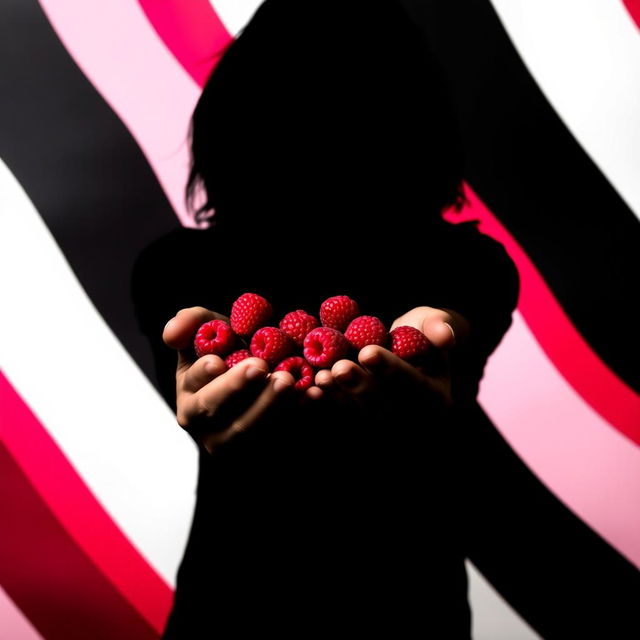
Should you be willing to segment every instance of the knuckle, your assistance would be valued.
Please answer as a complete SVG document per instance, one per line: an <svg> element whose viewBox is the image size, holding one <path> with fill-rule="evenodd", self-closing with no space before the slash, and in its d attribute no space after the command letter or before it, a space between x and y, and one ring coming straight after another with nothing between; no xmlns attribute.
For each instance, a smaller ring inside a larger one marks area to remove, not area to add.
<svg viewBox="0 0 640 640"><path fill-rule="evenodd" d="M249 427L249 423L245 420L241 419L236 419L232 424L229 430L228 439L236 438L240 434L246 432Z"/></svg>
<svg viewBox="0 0 640 640"><path fill-rule="evenodd" d="M176 418L178 423L181 428L185 429L185 430L189 428L191 422L190 417L187 413L180 409L176 412Z"/></svg>
<svg viewBox="0 0 640 640"><path fill-rule="evenodd" d="M209 403L206 397L207 396L199 395L196 398L196 412L199 417L212 418L215 414L215 407Z"/></svg>

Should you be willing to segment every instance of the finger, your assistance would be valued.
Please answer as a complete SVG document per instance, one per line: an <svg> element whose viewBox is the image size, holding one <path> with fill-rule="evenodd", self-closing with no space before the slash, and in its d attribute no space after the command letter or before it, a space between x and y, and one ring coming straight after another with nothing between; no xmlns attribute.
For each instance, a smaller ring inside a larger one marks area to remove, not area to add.
<svg viewBox="0 0 640 640"><path fill-rule="evenodd" d="M424 380L424 377L417 368L397 356L386 349L373 345L369 345L361 350L358 355L358 360L366 370L375 376L398 380L411 383L422 384Z"/></svg>
<svg viewBox="0 0 640 640"><path fill-rule="evenodd" d="M330 399L340 405L344 404L347 400L344 393L335 380L331 370L323 369L316 373L315 382L315 386L307 390L306 396L316 399L325 398Z"/></svg>
<svg viewBox="0 0 640 640"><path fill-rule="evenodd" d="M189 346L197 329L204 323L214 319L219 319L228 321L228 319L220 314L200 306L180 309L175 316L168 321L163 330L163 341L170 347L174 349L184 349Z"/></svg>
<svg viewBox="0 0 640 640"><path fill-rule="evenodd" d="M312 401L314 402L320 400L324 395L324 391L320 386L313 385L305 390L304 394L303 399Z"/></svg>
<svg viewBox="0 0 640 640"><path fill-rule="evenodd" d="M219 319L227 321L229 320L220 314L202 307L183 308L171 319L167 323L163 331L163 339L166 345L174 349L178 350L178 356L177 371L184 371L195 359L192 349L192 342L199 327L206 322L215 319Z"/></svg>
<svg viewBox="0 0 640 640"><path fill-rule="evenodd" d="M227 371L227 367L223 359L218 356L210 354L200 358L184 371L183 375L178 374L178 378L179 390L193 393L199 390L214 379Z"/></svg>
<svg viewBox="0 0 640 640"><path fill-rule="evenodd" d="M423 332L436 347L448 349L457 343L465 341L468 333L468 323L463 316L451 310L422 306L413 309L395 320L391 326L391 330L401 326L411 326Z"/></svg>
<svg viewBox="0 0 640 640"><path fill-rule="evenodd" d="M379 386L394 393L398 393L405 398L420 398L422 402L431 402L433 407L440 408L444 406L451 406L451 394L450 377L439 375L434 376L428 375L384 348L371 345L361 350L359 354L359 362L375 377L385 381ZM415 390L420 390L416 395Z"/></svg>
<svg viewBox="0 0 640 640"><path fill-rule="evenodd" d="M340 360L333 365L331 373L337 384L344 392L352 394L363 394L372 391L372 378L357 364L349 360Z"/></svg>
<svg viewBox="0 0 640 640"><path fill-rule="evenodd" d="M327 389L334 385L334 379L332 374L330 370L326 369L322 369L316 373L315 380L315 385L322 389Z"/></svg>
<svg viewBox="0 0 640 640"><path fill-rule="evenodd" d="M178 422L184 427L190 429L197 423L197 430L220 429L226 426L225 422L244 411L255 399L267 381L269 373L267 362L258 358L248 358L236 366L209 382L194 393L184 392L178 394Z"/></svg>
<svg viewBox="0 0 640 640"><path fill-rule="evenodd" d="M427 315L420 328L432 344L439 348L449 349L454 346L463 344L466 340L469 332L469 325L467 320L463 316L456 312L445 309L440 309L435 313Z"/></svg>
<svg viewBox="0 0 640 640"><path fill-rule="evenodd" d="M279 400L294 389L295 380L289 372L281 371L271 375L268 384L257 398L242 415L235 419L232 423L224 432L208 434L202 440L203 446L211 453L222 445L227 444L239 435L249 430L271 409L277 404Z"/></svg>

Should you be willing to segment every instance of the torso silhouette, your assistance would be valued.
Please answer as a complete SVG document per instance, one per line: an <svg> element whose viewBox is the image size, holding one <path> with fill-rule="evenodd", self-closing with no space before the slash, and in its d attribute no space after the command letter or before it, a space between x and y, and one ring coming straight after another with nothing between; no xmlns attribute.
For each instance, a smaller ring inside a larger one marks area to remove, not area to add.
<svg viewBox="0 0 640 640"><path fill-rule="evenodd" d="M446 629L447 637L469 637L469 622L461 533L459 441L455 419L436 419L426 411L398 407L397 416L374 417L321 405L310 410L288 412L255 429L252 446L218 460L201 453L197 506L189 542L179 573L175 607L167 631L167 638L202 638L237 631L300 637L339 630L407 635L411 629L420 634ZM295 225L288 215L283 233L277 210L260 212L206 231L179 230L156 243L141 256L133 282L142 328L150 338L158 363L158 374L168 402L175 403L175 355L161 343L162 326L180 307L200 305L228 314L233 299L246 291L257 291L272 301L279 316L298 307L316 314L320 302L330 295L348 294L359 302L363 313L378 315L387 323L414 306L427 305L457 310L473 323L473 346L457 357L459 403L472 403L486 358L508 326L517 290L515 271L503 248L470 225L427 224L401 211L375 211L372 204L364 210L307 215L301 205Z"/></svg>

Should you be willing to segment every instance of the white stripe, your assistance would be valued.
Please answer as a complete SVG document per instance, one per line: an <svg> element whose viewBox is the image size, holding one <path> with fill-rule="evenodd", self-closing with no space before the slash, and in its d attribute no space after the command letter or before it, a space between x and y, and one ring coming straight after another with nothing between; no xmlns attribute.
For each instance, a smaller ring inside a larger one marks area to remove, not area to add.
<svg viewBox="0 0 640 640"><path fill-rule="evenodd" d="M469 597L472 613L472 639L477 640L535 640L539 637L490 585L471 563L467 561L466 566L469 583Z"/></svg>
<svg viewBox="0 0 640 640"><path fill-rule="evenodd" d="M164 578L172 584L185 544L195 499L197 464L195 447L177 425L174 416L99 315L72 272L63 255L26 194L5 165L0 160L0 247L2 278L1 299L5 310L0 335L0 352L7 377L23 397L113 519Z"/></svg>
<svg viewBox="0 0 640 640"><path fill-rule="evenodd" d="M549 101L571 132L636 215L640 217L640 75L640 34L620 0L491 0L506 30L524 62ZM579 184L566 188L580 188Z"/></svg>
<svg viewBox="0 0 640 640"><path fill-rule="evenodd" d="M233 36L237 35L254 14L256 10L263 2L263 0L209 0L212 6L227 29Z"/></svg>

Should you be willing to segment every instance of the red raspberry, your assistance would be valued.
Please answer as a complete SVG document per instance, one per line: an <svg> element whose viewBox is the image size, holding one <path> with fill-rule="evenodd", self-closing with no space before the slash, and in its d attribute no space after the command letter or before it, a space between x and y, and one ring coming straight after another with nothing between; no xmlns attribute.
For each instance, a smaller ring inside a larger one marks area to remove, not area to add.
<svg viewBox="0 0 640 640"><path fill-rule="evenodd" d="M297 310L286 314L279 324L280 329L293 339L297 346L302 347L306 335L313 329L320 325L317 319L303 310Z"/></svg>
<svg viewBox="0 0 640 640"><path fill-rule="evenodd" d="M387 331L382 321L375 317L369 316L359 316L350 323L345 333L345 336L351 345L356 349L361 349L368 345L377 345L384 346L388 337Z"/></svg>
<svg viewBox="0 0 640 640"><path fill-rule="evenodd" d="M209 354L223 356L232 350L236 340L236 336L231 327L225 322L221 320L212 320L201 325L196 334L194 341L195 354L199 357Z"/></svg>
<svg viewBox="0 0 640 640"><path fill-rule="evenodd" d="M304 343L304 356L311 365L318 367L330 367L338 360L346 356L349 350L349 343L342 333L334 329L327 327L320 327L313 329L305 338Z"/></svg>
<svg viewBox="0 0 640 640"><path fill-rule="evenodd" d="M358 316L359 312L358 304L347 296L342 295L332 297L324 301L320 308L320 320L323 326L329 327L340 331L344 331L352 320Z"/></svg>
<svg viewBox="0 0 640 640"><path fill-rule="evenodd" d="M304 358L297 356L286 358L275 367L274 371L287 371L291 373L296 381L295 386L296 389L305 390L312 386L314 378L314 372L312 367L306 362Z"/></svg>
<svg viewBox="0 0 640 640"><path fill-rule="evenodd" d="M415 359L425 354L429 348L430 342L422 332L410 326L399 326L390 332L391 344L391 351L399 357L405 360L410 360Z"/></svg>
<svg viewBox="0 0 640 640"><path fill-rule="evenodd" d="M253 334L261 327L267 324L273 313L272 305L265 298L253 293L246 293L242 295L233 303L230 318L231 326L236 333L243 336L248 336Z"/></svg>
<svg viewBox="0 0 640 640"><path fill-rule="evenodd" d="M240 362L247 358L251 357L252 353L248 350L244 349L243 350L239 350L232 353L225 359L225 363L228 369L229 369L236 365Z"/></svg>
<svg viewBox="0 0 640 640"><path fill-rule="evenodd" d="M255 332L251 340L250 348L252 355L266 360L270 365L274 365L288 356L293 349L293 342L285 333L278 328L274 327L264 327Z"/></svg>

